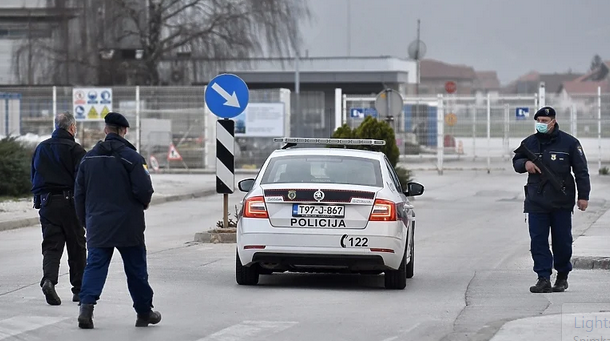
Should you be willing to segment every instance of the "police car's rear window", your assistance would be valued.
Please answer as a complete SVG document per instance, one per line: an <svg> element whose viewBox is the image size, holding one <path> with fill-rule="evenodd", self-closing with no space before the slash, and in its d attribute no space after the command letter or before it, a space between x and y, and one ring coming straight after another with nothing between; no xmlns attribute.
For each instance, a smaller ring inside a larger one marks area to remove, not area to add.
<svg viewBox="0 0 610 341"><path fill-rule="evenodd" d="M333 156L312 156L300 155L272 158L269 163L260 184L287 183L330 183L371 186L382 187L383 182L379 162L376 160L355 157Z"/></svg>

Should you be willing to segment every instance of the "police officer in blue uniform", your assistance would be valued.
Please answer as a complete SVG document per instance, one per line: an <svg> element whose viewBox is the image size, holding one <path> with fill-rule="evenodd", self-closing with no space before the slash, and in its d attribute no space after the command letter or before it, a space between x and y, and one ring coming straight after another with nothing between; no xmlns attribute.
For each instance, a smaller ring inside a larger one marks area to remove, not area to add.
<svg viewBox="0 0 610 341"><path fill-rule="evenodd" d="M111 112L105 116L105 128L106 138L85 155L78 170L75 188L75 201L77 214L85 224L87 235L87 246L89 251L80 294L80 311L78 319L79 328L93 329L93 309L101 294L107 275L110 262L115 248L119 251L123 260L129 290L137 316L136 327L143 327L161 322L161 313L152 310L153 289L149 286L144 235L145 227L144 211L148 208L154 191L144 158L137 152L135 147L124 138L129 124L125 117L119 113Z"/></svg>
<svg viewBox="0 0 610 341"><path fill-rule="evenodd" d="M86 152L82 146L75 142L76 128L76 122L74 116L67 112L58 114L55 119L56 130L52 134L51 138L40 143L36 148L32 158L31 171L32 192L34 196L34 207L38 209L42 228L43 275L40 285L49 305L61 305L61 300L55 289L57 283L60 264L65 245L67 249L70 280L72 287L73 301L78 302L84 268L86 260L85 233L82 225L77 218L73 202L74 184L78 167Z"/></svg>
<svg viewBox="0 0 610 341"><path fill-rule="evenodd" d="M551 107L543 107L534 114L536 133L523 140L524 145L540 158L565 188L565 195L543 178L550 174L541 174L541 170L524 153L516 152L513 158L513 167L517 173L529 173L525 190L524 212L528 213L529 229L531 241L531 253L534 263L533 271L538 275L538 282L529 289L531 293L564 292L568 287L568 275L572 268L571 260L572 252L572 215L575 203L581 211L585 211L588 205L590 190L590 182L586 158L580 143L576 138L560 130L556 118L556 111ZM557 273L556 282L552 287L550 279L553 265ZM549 248L548 239L549 229L552 237L552 254Z"/></svg>

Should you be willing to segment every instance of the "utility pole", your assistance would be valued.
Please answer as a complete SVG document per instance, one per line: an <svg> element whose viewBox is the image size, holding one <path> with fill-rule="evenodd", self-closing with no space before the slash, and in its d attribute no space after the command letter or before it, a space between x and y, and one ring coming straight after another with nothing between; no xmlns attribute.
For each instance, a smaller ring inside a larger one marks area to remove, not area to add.
<svg viewBox="0 0 610 341"><path fill-rule="evenodd" d="M417 69L416 90L416 96L420 95L419 94L420 74L420 53L419 49L420 35L420 19L418 19L417 22L417 42L418 46L416 54L416 65Z"/></svg>

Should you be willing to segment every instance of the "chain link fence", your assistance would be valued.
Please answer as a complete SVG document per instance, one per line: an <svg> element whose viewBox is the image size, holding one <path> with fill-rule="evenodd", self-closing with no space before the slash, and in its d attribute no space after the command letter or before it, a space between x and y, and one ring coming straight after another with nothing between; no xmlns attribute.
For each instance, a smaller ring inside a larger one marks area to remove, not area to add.
<svg viewBox="0 0 610 341"><path fill-rule="evenodd" d="M409 167L436 169L481 169L489 171L497 167L509 168L513 152L523 138L534 132L533 114L539 106L538 95L529 96L442 96L404 97L404 107L390 122L397 134L397 141L401 154L400 160ZM132 126L126 138L134 143L148 160L154 158L160 169L213 169L215 165L215 117L206 107L204 101L205 87L112 87L112 109L124 114ZM303 92L298 95L285 89L250 90L250 103L283 103L285 110L282 123L284 128L273 136L250 136L246 134L236 134L236 168L258 168L278 144L271 141L278 135L325 138L333 135L336 119L356 128L367 115L378 116L374 108L375 96L339 95L340 112L335 111L336 97L320 91ZM610 161L610 94L546 94L544 104L556 107L558 123L561 129L579 138L589 160L600 168ZM20 132L12 134L37 136L41 140L49 136L53 129L54 113L73 110L72 87L9 87L0 89L0 93L19 95ZM87 150L104 138L103 121L79 121L77 138ZM168 156L172 144L181 156L181 160L171 160Z"/></svg>

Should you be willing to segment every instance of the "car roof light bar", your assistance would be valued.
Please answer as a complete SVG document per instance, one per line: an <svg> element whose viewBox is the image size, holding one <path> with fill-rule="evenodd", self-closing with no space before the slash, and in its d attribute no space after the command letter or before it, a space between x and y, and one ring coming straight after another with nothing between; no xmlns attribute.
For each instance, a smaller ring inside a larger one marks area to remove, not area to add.
<svg viewBox="0 0 610 341"><path fill-rule="evenodd" d="M282 148L285 148L294 146L298 144L309 144L332 145L341 145L345 146L350 145L360 145L381 146L386 144L386 141L382 140L370 139L349 139L327 138L310 138L288 137L283 137L281 138L274 138L273 141L276 142L282 142L288 144Z"/></svg>

